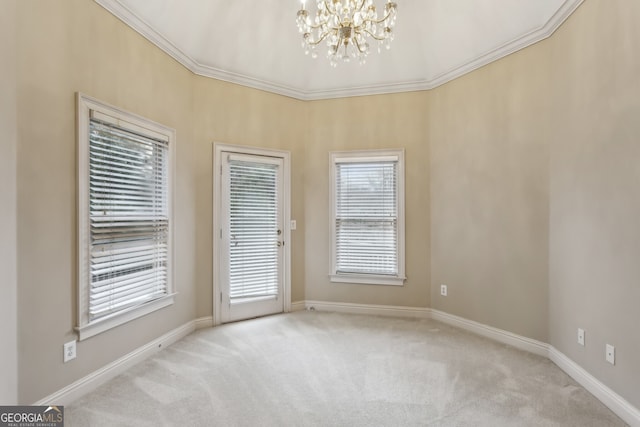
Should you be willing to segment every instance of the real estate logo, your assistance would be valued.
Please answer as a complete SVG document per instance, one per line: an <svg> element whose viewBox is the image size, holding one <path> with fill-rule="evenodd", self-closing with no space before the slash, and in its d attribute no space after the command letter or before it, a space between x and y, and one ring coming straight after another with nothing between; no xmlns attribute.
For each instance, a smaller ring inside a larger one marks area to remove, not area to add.
<svg viewBox="0 0 640 427"><path fill-rule="evenodd" d="M64 406L0 406L0 427L64 427Z"/></svg>

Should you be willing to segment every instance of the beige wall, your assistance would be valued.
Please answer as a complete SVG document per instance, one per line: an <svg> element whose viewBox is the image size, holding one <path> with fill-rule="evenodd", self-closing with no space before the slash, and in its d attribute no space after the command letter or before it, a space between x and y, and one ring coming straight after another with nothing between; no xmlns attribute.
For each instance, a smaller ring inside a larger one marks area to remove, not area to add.
<svg viewBox="0 0 640 427"><path fill-rule="evenodd" d="M196 174L192 167L194 154L191 125L191 96L192 74L92 1L80 0L18 2L17 14L18 78L18 151L17 164L18 194L17 249L19 285L18 289L19 381L19 402L26 404L32 403L109 363L167 332L195 318L195 235ZM62 362L62 343L75 338L73 328L76 324L77 252L75 91L82 92L177 129L175 200L175 278L178 294L175 305L79 343L76 360L66 364Z"/></svg>
<svg viewBox="0 0 640 427"><path fill-rule="evenodd" d="M161 335L193 319L212 315L212 141L289 150L292 155L292 219L303 219L303 133L306 104L292 99L194 75L95 3L82 0L70 0L63 2L20 2L17 12L18 32L15 38L19 53L17 64L19 149L18 154L18 241L6 249L17 255L20 284L18 309L20 346L19 397L21 403L32 403ZM81 92L177 129L175 200L175 278L178 294L175 305L79 343L77 360L62 364L62 344L74 338L73 328L76 324L77 250L75 105L74 93ZM303 221L298 221L300 232L292 233L292 296L294 301L304 299L304 272Z"/></svg>
<svg viewBox="0 0 640 427"><path fill-rule="evenodd" d="M640 342L636 330L640 320L639 302L640 254L640 202L637 188L640 181L640 118L640 1L587 0L551 38L483 68L430 92L429 137L431 146L432 264L432 307L552 344L636 407L640 407ZM617 358L615 367L604 362L605 342L616 346ZM576 344L578 327L586 329L586 347ZM439 297L440 283L449 284L449 297Z"/></svg>
<svg viewBox="0 0 640 427"><path fill-rule="evenodd" d="M640 409L640 309L640 191L640 12L640 3L636 0L588 0L557 33L549 47L553 65L553 76L548 93L552 100L549 113L551 128L549 143L551 148L550 198L550 343ZM604 361L605 343L616 346L616 366L610 365ZM586 330L586 347L576 345L576 332L579 327Z"/></svg>
<svg viewBox="0 0 640 427"><path fill-rule="evenodd" d="M17 128L16 106L17 102L16 77L16 29L15 18L16 0L0 1L0 76L0 148L0 291L2 296L0 300L0 376L0 404L16 404L18 379L17 370L18 361L17 338L17 270L16 246L17 240L16 227L17 199L16 168Z"/></svg>
<svg viewBox="0 0 640 427"><path fill-rule="evenodd" d="M198 225L196 275L198 285L197 316L212 316L213 256L212 228L213 181L212 170L214 142L220 143L291 151L291 218L297 220L297 230L292 232L292 276L291 280L292 301L304 300L304 277L305 265L303 239L304 227L304 207L302 178L304 170L303 163L305 145L303 141L304 123L306 106L304 102L208 78L195 76L193 89L194 103L193 115L195 160L197 175L197 201L195 219Z"/></svg>
<svg viewBox="0 0 640 427"><path fill-rule="evenodd" d="M307 300L420 307L429 307L430 301L429 193L429 143L427 139L427 92L417 92L391 95L340 99L310 102L308 111L304 176L305 227L304 231L305 259L305 296ZM408 278L404 287L329 283L330 264L329 171L329 152L336 150L389 149L404 148L406 160L405 186L406 210L406 274Z"/></svg>
<svg viewBox="0 0 640 427"><path fill-rule="evenodd" d="M293 256L292 299L423 307L431 307L543 341L548 341L638 407L640 347L634 328L640 322L638 272L640 203L635 196L640 170L633 161L638 158L640 67L638 59L640 4L634 0L587 0L553 37L432 91L311 102L307 103L193 75L91 0L70 0L62 2L17 2L17 24L11 24L15 2L2 2L2 36L16 32L17 68L17 161L11 161L16 144L2 145L2 224L17 224L17 244L11 242L11 227L0 230L10 236L0 247L9 254L0 267L8 270L9 291L18 287L19 402L31 404L185 322L212 314L212 142L290 150L292 155L292 215L299 227L292 234ZM80 343L77 360L63 365L61 345L74 337L76 289L76 179L74 94L77 90L178 129L176 196L176 281L179 293L175 305ZM403 287L329 283L329 151L404 147L406 155L407 284ZM3 67L2 127L16 132L12 113L12 70ZM616 367L604 364L604 342L616 345L618 358ZM11 301L3 299L10 326L2 331L13 340ZM575 345L576 327L587 329L587 347ZM449 297L439 296L439 283L449 285ZM17 260L17 281L11 277L12 257ZM15 354L1 353L11 369ZM16 50L9 46L8 59Z"/></svg>
<svg viewBox="0 0 640 427"><path fill-rule="evenodd" d="M547 342L548 255L548 156L549 58L539 46L533 46L478 70L430 92L429 137L431 144L431 159L432 307L453 314L539 340ZM448 297L440 297L440 284L448 285Z"/></svg>

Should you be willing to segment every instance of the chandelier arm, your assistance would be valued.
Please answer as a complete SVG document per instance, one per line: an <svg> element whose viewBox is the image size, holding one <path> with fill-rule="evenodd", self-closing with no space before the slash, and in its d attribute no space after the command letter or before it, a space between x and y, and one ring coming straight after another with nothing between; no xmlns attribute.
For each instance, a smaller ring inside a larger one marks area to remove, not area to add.
<svg viewBox="0 0 640 427"><path fill-rule="evenodd" d="M354 41L357 49L359 53L365 53L366 51L366 49L363 50L360 45L360 44L357 39L358 38L354 38Z"/></svg>
<svg viewBox="0 0 640 427"><path fill-rule="evenodd" d="M325 24L321 23L316 25L309 24L309 28L314 30L317 29L321 28L321 27Z"/></svg>
<svg viewBox="0 0 640 427"><path fill-rule="evenodd" d="M330 32L326 32L326 33L322 35L320 39L319 39L315 42L308 42L309 45L316 46L320 44L323 41L329 36Z"/></svg>
<svg viewBox="0 0 640 427"><path fill-rule="evenodd" d="M331 9L331 8L327 2L326 0L322 2L325 4L325 7L330 14L338 16L337 10L335 9Z"/></svg>
<svg viewBox="0 0 640 427"><path fill-rule="evenodd" d="M307 24L309 28L310 29L315 30L321 28L324 24L325 26L326 22L324 23L320 23L316 25L312 24Z"/></svg>
<svg viewBox="0 0 640 427"><path fill-rule="evenodd" d="M361 30L367 33L367 34L377 41L383 41L386 39L383 37L379 37L373 33L366 29Z"/></svg>
<svg viewBox="0 0 640 427"><path fill-rule="evenodd" d="M391 11L384 16L384 17L379 20L367 19L363 21L365 22L370 22L374 24L381 24L391 16Z"/></svg>

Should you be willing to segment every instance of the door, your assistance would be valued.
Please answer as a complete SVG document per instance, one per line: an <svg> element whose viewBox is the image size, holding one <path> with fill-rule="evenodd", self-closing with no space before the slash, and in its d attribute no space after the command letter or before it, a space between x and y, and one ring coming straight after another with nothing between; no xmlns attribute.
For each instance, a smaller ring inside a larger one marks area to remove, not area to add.
<svg viewBox="0 0 640 427"><path fill-rule="evenodd" d="M284 261L283 204L283 158L222 152L221 161L221 251L220 268L221 276L220 313L222 323L284 312L284 300L283 296L284 282L283 265Z"/></svg>

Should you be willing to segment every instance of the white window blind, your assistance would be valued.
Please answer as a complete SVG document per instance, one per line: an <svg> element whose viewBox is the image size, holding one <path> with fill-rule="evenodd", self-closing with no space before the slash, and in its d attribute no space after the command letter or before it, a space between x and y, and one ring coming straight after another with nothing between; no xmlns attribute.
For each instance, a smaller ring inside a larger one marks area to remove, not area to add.
<svg viewBox="0 0 640 427"><path fill-rule="evenodd" d="M278 275L279 237L278 223L279 201L277 197L278 179L278 165L238 160L229 158L230 187L229 202L230 258L229 267L230 295L231 301L246 298L277 296L279 279Z"/></svg>
<svg viewBox="0 0 640 427"><path fill-rule="evenodd" d="M88 319L89 323L157 299L168 294L169 222L168 141L152 137L120 127L116 124L91 119L89 123L89 216L90 232L88 306Z"/></svg>
<svg viewBox="0 0 640 427"><path fill-rule="evenodd" d="M376 150L337 152L330 153L331 196L330 200L331 218L331 267L330 280L334 282L402 286L405 280L404 233L404 149L395 150Z"/></svg>
<svg viewBox="0 0 640 427"><path fill-rule="evenodd" d="M335 240L336 266L336 273L352 273L386 275L398 276L398 232L397 161L373 161L363 162L336 162Z"/></svg>
<svg viewBox="0 0 640 427"><path fill-rule="evenodd" d="M132 114L78 92L77 96L78 156L78 324L76 330L81 341L150 313L173 304L175 295L172 277L172 173L175 148L175 131L143 117Z"/></svg>

